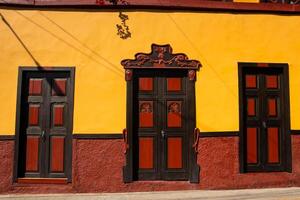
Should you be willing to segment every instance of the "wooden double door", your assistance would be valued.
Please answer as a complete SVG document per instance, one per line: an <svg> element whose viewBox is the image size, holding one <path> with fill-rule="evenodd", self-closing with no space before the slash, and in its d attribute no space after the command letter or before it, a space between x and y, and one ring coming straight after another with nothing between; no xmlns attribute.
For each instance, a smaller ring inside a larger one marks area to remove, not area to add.
<svg viewBox="0 0 300 200"><path fill-rule="evenodd" d="M282 171L290 169L290 143L289 112L288 75L287 66L277 65L273 65L266 67L251 67L246 64L242 71L242 83L243 87L241 87L242 100L242 115L243 119L242 123L243 131L241 142L242 154L244 162L244 171Z"/></svg>
<svg viewBox="0 0 300 200"><path fill-rule="evenodd" d="M71 72L62 70L54 71L44 71L34 70L24 71L20 70L21 82L21 87L19 103L20 108L18 120L19 126L17 141L18 152L17 155L17 178L25 177L46 178L66 178L71 176L71 136L72 108L73 94L72 87L73 83L71 79Z"/></svg>
<svg viewBox="0 0 300 200"><path fill-rule="evenodd" d="M194 114L195 104L189 104L188 81L187 72L175 71L165 70L167 71L141 70L135 74L134 80L134 97L133 102L134 111L133 124L134 168L136 179L141 180L188 180L189 176L189 137L193 134L191 129L194 124L192 117Z"/></svg>

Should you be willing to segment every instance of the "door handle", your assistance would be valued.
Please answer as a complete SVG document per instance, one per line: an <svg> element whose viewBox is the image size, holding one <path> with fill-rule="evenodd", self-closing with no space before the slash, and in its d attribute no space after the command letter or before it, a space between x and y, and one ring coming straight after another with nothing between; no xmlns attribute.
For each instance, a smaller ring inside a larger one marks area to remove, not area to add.
<svg viewBox="0 0 300 200"><path fill-rule="evenodd" d="M45 131L43 130L41 134L41 138L44 143L45 140Z"/></svg>
<svg viewBox="0 0 300 200"><path fill-rule="evenodd" d="M264 121L263 120L262 124L265 129L267 128L266 122Z"/></svg>
<svg viewBox="0 0 300 200"><path fill-rule="evenodd" d="M161 136L164 140L166 136L166 134L164 130L163 130L161 130Z"/></svg>

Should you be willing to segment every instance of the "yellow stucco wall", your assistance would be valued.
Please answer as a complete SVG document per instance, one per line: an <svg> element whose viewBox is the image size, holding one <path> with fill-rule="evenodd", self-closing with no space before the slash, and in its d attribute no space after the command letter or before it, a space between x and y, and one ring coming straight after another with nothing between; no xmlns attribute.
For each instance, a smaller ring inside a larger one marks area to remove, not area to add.
<svg viewBox="0 0 300 200"><path fill-rule="evenodd" d="M0 11L11 25L40 64L44 66L76 66L74 118L73 133L119 133L125 127L126 115L126 85L120 60L133 57L136 52L150 52L151 43L162 44L170 44L173 48L174 53L186 53L190 59L200 60L203 66L199 72L196 84L197 118L197 126L203 131L237 131L239 127L238 85L237 62L258 62L289 63L291 112L291 129L300 129L300 60L299 56L300 48L300 16L287 16L256 14L205 13L142 11L127 11L129 18L127 23L133 36L125 41L116 36L116 24L120 23L117 12L108 11L90 12L25 10L21 11L0 9ZM16 38L4 23L0 21L0 121L0 134L14 134L15 130L17 79L18 66L34 66L34 63Z"/></svg>

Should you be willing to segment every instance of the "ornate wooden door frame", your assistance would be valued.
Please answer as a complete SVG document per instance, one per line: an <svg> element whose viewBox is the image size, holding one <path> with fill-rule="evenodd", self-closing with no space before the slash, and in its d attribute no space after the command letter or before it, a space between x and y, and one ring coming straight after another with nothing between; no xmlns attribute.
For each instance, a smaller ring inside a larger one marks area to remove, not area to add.
<svg viewBox="0 0 300 200"><path fill-rule="evenodd" d="M185 54L172 54L172 49L170 45L160 45L152 44L151 48L152 52L148 54L142 53L137 53L134 60L126 59L121 62L125 70L125 79L127 83L126 128L123 133L124 135L125 146L126 164L123 168L123 181L126 183L134 181L134 169L133 156L134 152L133 129L133 106L134 89L133 78L137 71L148 69L160 69L165 71L170 70L182 70L186 71L189 80L187 84L188 99L188 103L196 108L195 101L195 91L196 71L198 71L201 66L200 62L196 60L189 60ZM193 134L196 127L196 110L194 109L189 111L190 126L188 129L188 160L190 168L189 171L189 181L192 183L199 183L199 174L200 168L197 164L197 151L193 146L197 137Z"/></svg>

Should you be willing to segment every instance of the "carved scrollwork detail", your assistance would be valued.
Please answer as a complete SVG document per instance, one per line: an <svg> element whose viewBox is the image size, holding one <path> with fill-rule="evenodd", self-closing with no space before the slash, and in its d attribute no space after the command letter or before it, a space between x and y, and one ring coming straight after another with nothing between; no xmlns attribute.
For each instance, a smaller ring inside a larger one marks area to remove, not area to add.
<svg viewBox="0 0 300 200"><path fill-rule="evenodd" d="M300 0L266 0L262 1L265 3L269 3L284 4L300 4Z"/></svg>
<svg viewBox="0 0 300 200"><path fill-rule="evenodd" d="M269 3L281 3L281 1L279 0L268 0Z"/></svg>
<svg viewBox="0 0 300 200"><path fill-rule="evenodd" d="M132 78L132 70L128 69L126 69L125 72L125 79L126 81L130 81Z"/></svg>
<svg viewBox="0 0 300 200"><path fill-rule="evenodd" d="M141 66L145 64L150 58L149 56L140 54L141 55L137 55L136 58L136 60L126 60L122 61L122 65L125 66Z"/></svg>
<svg viewBox="0 0 300 200"><path fill-rule="evenodd" d="M122 61L121 63L124 67L125 69L132 68L166 68L174 68L193 69L197 70L201 67L201 63L199 61L195 60L189 60L187 56L184 54L174 54L172 53L172 49L170 45L160 45L152 44L152 51L150 54L140 53L136 54L134 60L127 59Z"/></svg>
<svg viewBox="0 0 300 200"><path fill-rule="evenodd" d="M131 33L129 29L129 27L126 23L126 22L129 18L128 15L125 14L121 12L119 13L119 17L121 20L121 24L117 24L116 26L118 31L117 34L118 35L119 35L121 39L127 39L131 37Z"/></svg>
<svg viewBox="0 0 300 200"><path fill-rule="evenodd" d="M152 113L153 111L151 103L147 102L145 102L141 104L140 107L140 112L143 113Z"/></svg>
<svg viewBox="0 0 300 200"><path fill-rule="evenodd" d="M192 146L194 149L194 151L197 155L198 151L198 144L200 136L200 130L197 128L195 128L194 131L194 142Z"/></svg>
<svg viewBox="0 0 300 200"><path fill-rule="evenodd" d="M168 107L168 113L181 113L181 105L177 102L172 102Z"/></svg>
<svg viewBox="0 0 300 200"><path fill-rule="evenodd" d="M196 77L196 73L195 70L189 70L188 72L188 76L190 81L195 81Z"/></svg>
<svg viewBox="0 0 300 200"><path fill-rule="evenodd" d="M291 0L290 3L291 4L300 4L300 0Z"/></svg>
<svg viewBox="0 0 300 200"><path fill-rule="evenodd" d="M128 137L128 133L126 128L124 129L123 130L123 135L124 149L124 154L127 154L128 148L129 150Z"/></svg>

